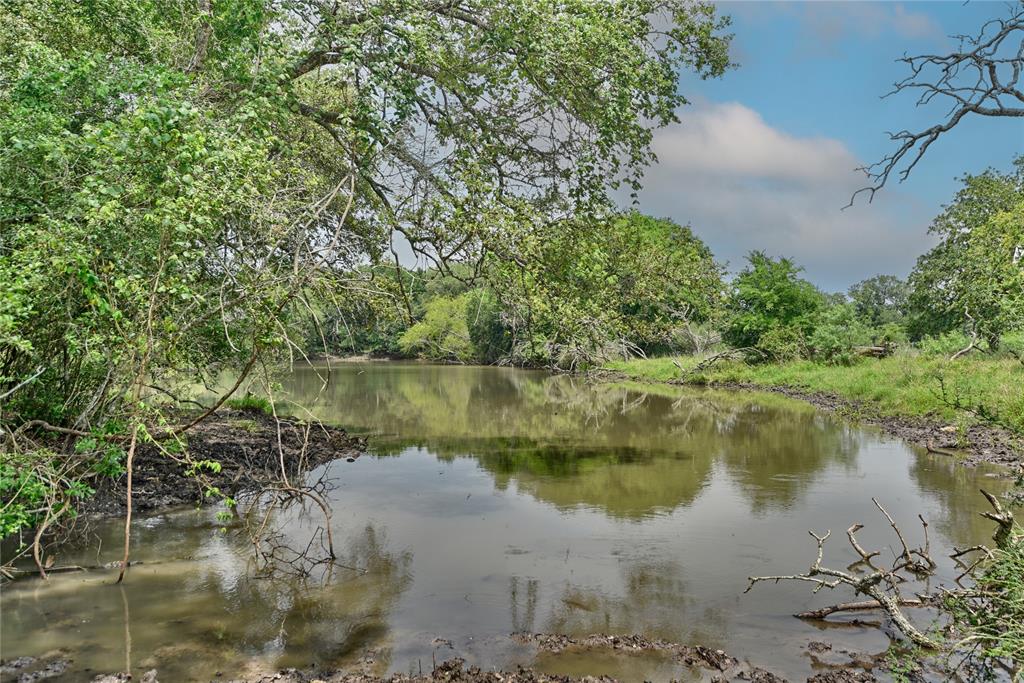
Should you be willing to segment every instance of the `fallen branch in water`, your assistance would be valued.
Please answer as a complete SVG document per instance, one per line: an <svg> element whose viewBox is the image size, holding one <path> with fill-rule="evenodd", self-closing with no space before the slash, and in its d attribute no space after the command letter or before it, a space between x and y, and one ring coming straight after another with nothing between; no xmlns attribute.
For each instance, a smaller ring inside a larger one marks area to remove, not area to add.
<svg viewBox="0 0 1024 683"><path fill-rule="evenodd" d="M843 612L851 612L872 611L880 609L881 605L875 600L860 601L840 603L819 609L806 611L794 614L796 618L811 620L821 620L832 614ZM934 604L931 599L907 598L902 598L897 601L900 607L926 607Z"/></svg>
<svg viewBox="0 0 1024 683"><path fill-rule="evenodd" d="M861 559L857 564L865 564L873 569L870 573L856 574L823 566L824 545L831 535L831 530L822 535L809 531L817 544L816 559L807 572L800 574L749 577L748 593L758 582L800 581L815 584L814 593L824 588L834 589L843 585L853 588L855 593L868 596L872 600L855 603L845 603L797 615L801 618L820 619L838 611L881 609L887 614L895 626L916 645L929 649L938 649L938 643L918 629L906 616L901 608L907 606L919 607L926 598L920 597L916 600L905 598L899 593L899 585L907 580L900 574L901 570L917 576L933 573L936 566L929 553L928 525L920 515L926 541L923 547L912 549L908 546L902 531L882 505L876 499L871 500L890 523L902 546L902 553L895 558L891 568L879 567L871 562L881 553L866 551L856 539L856 533L863 528L862 524L854 524L846 532L851 546Z"/></svg>

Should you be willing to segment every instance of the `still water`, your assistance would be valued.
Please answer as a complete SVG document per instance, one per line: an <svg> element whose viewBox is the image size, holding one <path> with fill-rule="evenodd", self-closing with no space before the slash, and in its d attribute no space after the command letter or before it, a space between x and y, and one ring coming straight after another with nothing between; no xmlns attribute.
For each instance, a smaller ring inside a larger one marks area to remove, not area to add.
<svg viewBox="0 0 1024 683"><path fill-rule="evenodd" d="M825 562L841 568L856 560L842 534L855 521L866 525L859 538L866 547L888 547L894 540L869 499L876 495L918 544L917 513L930 520L933 550L986 541L992 528L975 513L984 507L977 488L1001 490L1004 484L985 469L970 469L820 413L806 404L770 394L585 383L581 379L503 368L434 366L409 363L372 363L297 370L281 379L293 410L370 436L371 453L352 463L337 460L315 475L329 479L335 541L343 566L315 579L255 578L246 538L220 527L213 510L186 510L140 519L133 534L135 566L123 586L114 586L115 572L95 571L19 581L4 588L2 599L2 658L64 650L74 661L66 680L87 680L97 671L158 669L162 681L207 680L290 666L356 667L377 673L417 671L456 654L488 668L526 664L561 673L608 673L634 680L692 676L658 657L543 656L506 638L512 632L627 633L719 648L796 680L813 671L806 644L818 639L866 652L882 652L889 641L876 629L802 622L791 613L852 598L846 593L811 595L804 585L760 585L744 596L748 575L803 572L814 557L808 529L834 531ZM79 549L61 557L59 562L96 565L118 559L119 526L113 522L94 525ZM297 516L290 525L302 545L313 517Z"/></svg>

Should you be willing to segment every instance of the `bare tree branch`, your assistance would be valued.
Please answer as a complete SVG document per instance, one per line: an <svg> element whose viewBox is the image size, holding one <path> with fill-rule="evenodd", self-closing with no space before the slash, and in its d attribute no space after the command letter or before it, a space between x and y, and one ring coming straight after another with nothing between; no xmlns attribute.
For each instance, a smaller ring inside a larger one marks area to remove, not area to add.
<svg viewBox="0 0 1024 683"><path fill-rule="evenodd" d="M943 100L951 106L944 121L920 131L903 130L889 134L891 140L897 144L896 150L876 163L857 169L864 171L871 184L856 191L847 206L852 206L859 194L867 193L869 203L896 171L900 182L907 178L932 144L955 127L968 115L992 117L1024 117L1024 92L1021 88L1020 78L1024 65L1024 0L1017 0L1008 18L988 21L975 36L953 36L959 40L959 49L944 55L928 54L904 57L898 60L909 67L910 74L894 84L893 90L883 97L906 91L919 92L916 104L920 106Z"/></svg>

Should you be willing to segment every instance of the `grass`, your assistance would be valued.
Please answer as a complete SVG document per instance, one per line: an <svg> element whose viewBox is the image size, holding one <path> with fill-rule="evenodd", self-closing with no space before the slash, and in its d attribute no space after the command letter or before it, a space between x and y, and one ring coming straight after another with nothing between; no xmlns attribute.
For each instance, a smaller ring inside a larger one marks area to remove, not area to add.
<svg viewBox="0 0 1024 683"><path fill-rule="evenodd" d="M720 362L698 374L688 373L701 359L691 356L609 362L604 369L616 371L635 381L662 382L677 380L694 384L744 383L768 388L785 386L808 392L824 392L849 400L859 402L883 415L933 417L958 423L986 420L997 423L1017 433L1024 434L1024 365L1012 358L1001 359L978 355L950 361L942 357L906 352L883 359L863 359L850 366L835 366L809 361L799 361L751 365L737 361Z"/></svg>
<svg viewBox="0 0 1024 683"><path fill-rule="evenodd" d="M269 415L273 412L269 400L258 396L248 395L241 398L228 399L225 404L228 408L243 411L262 412Z"/></svg>

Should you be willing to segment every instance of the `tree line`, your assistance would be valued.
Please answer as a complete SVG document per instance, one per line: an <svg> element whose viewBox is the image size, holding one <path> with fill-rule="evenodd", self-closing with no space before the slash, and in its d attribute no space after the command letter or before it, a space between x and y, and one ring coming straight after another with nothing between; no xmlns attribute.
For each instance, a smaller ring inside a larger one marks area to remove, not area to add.
<svg viewBox="0 0 1024 683"><path fill-rule="evenodd" d="M742 270L731 278L693 231L668 219L657 219L632 211L601 220L599 228L584 232L569 222L561 222L539 238L525 267L487 264L478 273L463 265L447 272L432 268L414 270L391 264L365 270L381 285L368 296L348 298L347 306L327 314L329 352L415 357L445 362L535 365L580 369L614 357L704 352L724 348L742 350L752 362L777 362L804 358L831 364L851 364L864 355L883 355L910 343L951 356L976 351L1020 353L1024 320L1024 157L1019 157L1010 171L990 170L963 178L961 189L930 225L938 244L920 257L906 281L891 275L875 275L839 293L825 293L804 278L800 267L791 260L753 251ZM314 329L305 333L311 349L321 344Z"/></svg>

